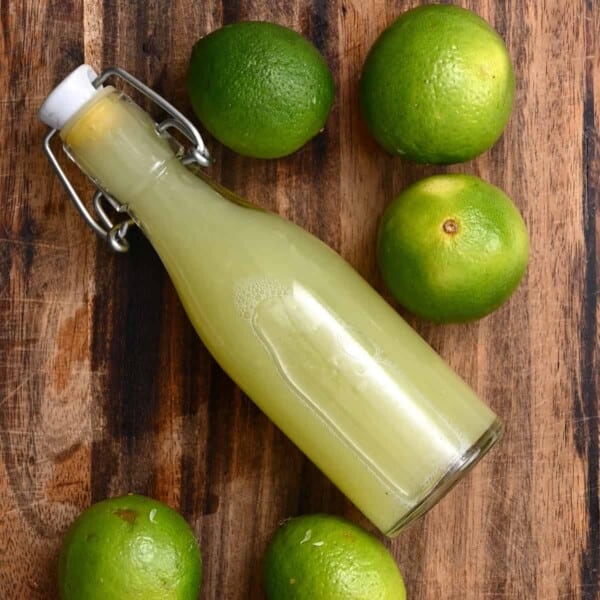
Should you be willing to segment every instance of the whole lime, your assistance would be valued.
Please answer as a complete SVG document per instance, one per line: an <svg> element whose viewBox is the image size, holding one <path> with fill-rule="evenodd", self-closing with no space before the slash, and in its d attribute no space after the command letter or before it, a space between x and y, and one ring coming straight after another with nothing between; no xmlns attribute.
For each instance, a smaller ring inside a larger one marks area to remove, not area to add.
<svg viewBox="0 0 600 600"><path fill-rule="evenodd" d="M360 98L363 115L372 134L388 152L401 155L418 162L442 164L467 161L488 149L497 141L506 126L512 109L515 87L514 74L510 58L502 39L484 20L472 12L456 6L434 4L415 8L403 14L382 33L370 51L364 65L360 85Z"/></svg>
<svg viewBox="0 0 600 600"><path fill-rule="evenodd" d="M513 202L498 188L474 176L452 174L434 176L422 180L405 189L386 209L380 227L378 241L378 261L383 276L393 295L402 305L423 318L437 322L460 322L479 318L498 308L514 291L526 270L529 245L527 232L522 217Z"/></svg>
<svg viewBox="0 0 600 600"><path fill-rule="evenodd" d="M274 158L287 155L297 150L323 129L335 95L333 79L326 63L315 47L298 33L279 25L266 22L240 22L225 26L200 39L194 46L189 67L187 85L192 105L200 121L219 141L240 154L261 158Z"/></svg>
<svg viewBox="0 0 600 600"><path fill-rule="evenodd" d="M203 575L201 557L193 532L182 516L161 502L140 495L128 495L102 501L93 505L81 514L71 526L63 543L59 561L59 586L61 600L197 600Z"/></svg>
<svg viewBox="0 0 600 600"><path fill-rule="evenodd" d="M394 560L380 541L359 527L341 518L320 514L292 518L277 531L268 548L264 563L264 579L268 600L406 600L406 591L402 577Z"/></svg>

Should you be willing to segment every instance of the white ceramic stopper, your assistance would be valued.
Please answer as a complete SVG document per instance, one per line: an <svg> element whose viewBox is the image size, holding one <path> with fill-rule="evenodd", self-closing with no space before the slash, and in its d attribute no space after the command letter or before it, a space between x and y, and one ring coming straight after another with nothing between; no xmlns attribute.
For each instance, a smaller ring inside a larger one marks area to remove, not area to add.
<svg viewBox="0 0 600 600"><path fill-rule="evenodd" d="M92 83L97 77L96 72L87 63L78 67L67 76L48 96L39 110L38 118L52 128L60 130L69 119L87 102L97 93L100 88L94 88Z"/></svg>

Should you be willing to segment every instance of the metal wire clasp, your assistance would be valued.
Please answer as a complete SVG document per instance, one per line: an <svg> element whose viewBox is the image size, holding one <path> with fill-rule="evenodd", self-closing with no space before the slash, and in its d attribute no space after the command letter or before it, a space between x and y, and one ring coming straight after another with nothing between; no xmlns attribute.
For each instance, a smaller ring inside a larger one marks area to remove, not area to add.
<svg viewBox="0 0 600 600"><path fill-rule="evenodd" d="M117 200L98 187L93 198L94 215L90 212L60 165L51 147L51 141L58 129L51 129L44 139L44 150L52 166L77 209L86 222L99 237L108 242L111 249L117 252L128 252L129 246L126 236L129 228L136 223L130 218L114 223L105 210L106 202L118 213L126 212L125 207ZM176 129L191 142L192 147L179 158L185 166L194 163L202 166L209 166L212 160L200 134L191 122L184 115L157 93L126 71L117 67L111 67L102 72L93 82L93 86L97 88L112 76L121 78L156 104L171 116L155 126L161 135L171 128Z"/></svg>

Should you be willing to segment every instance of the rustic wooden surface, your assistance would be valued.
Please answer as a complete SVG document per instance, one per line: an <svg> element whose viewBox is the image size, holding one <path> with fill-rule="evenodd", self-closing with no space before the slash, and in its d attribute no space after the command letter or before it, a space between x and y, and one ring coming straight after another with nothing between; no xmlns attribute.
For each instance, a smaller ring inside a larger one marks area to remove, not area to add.
<svg viewBox="0 0 600 600"><path fill-rule="evenodd" d="M325 55L337 82L337 101L324 133L291 158L269 162L244 159L211 143L218 160L212 175L228 187L308 228L346 256L373 284L382 289L374 258L374 234L382 209L405 184L441 168L422 168L385 155L370 139L359 119L356 89L360 66L371 43L386 24L416 2L407 0L279 0L167 1L161 2L0 0L0 597L7 600L55 599L55 567L62 534L76 514L95 500L131 491L152 495L179 509L196 529L205 560L204 600L261 599L260 558L280 518L319 510L347 515L368 527L359 514L223 374L195 336L158 259L147 242L136 234L129 256L112 256L82 223L40 151L44 128L35 118L42 98L69 70L86 60L100 69L116 63L138 76L189 113L183 78L193 41L218 26L242 19L267 19L292 27L309 37ZM488 19L506 40L516 67L518 86L514 115L501 143L479 159L451 170L478 174L505 189L521 208L531 233L531 260L527 278L507 305L485 320L465 326L436 326L410 321L503 417L508 428L503 442L446 500L390 546L405 575L410 599L600 599L598 287L598 195L600 188L600 8L596 0L473 0L460 2Z"/></svg>

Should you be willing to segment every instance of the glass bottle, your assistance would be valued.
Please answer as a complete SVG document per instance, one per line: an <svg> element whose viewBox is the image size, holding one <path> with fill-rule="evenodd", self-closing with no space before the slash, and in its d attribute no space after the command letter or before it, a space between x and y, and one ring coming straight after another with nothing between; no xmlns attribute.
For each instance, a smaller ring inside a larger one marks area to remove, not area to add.
<svg viewBox="0 0 600 600"><path fill-rule="evenodd" d="M215 359L241 388L383 533L393 536L432 506L500 436L502 425L496 416L426 343L345 260L318 239L292 223L246 202L182 163L169 136L145 111L112 86L101 87L90 68L83 65L54 90L40 111L42 120L59 130L66 152L121 211L126 211L152 243L170 275L193 326ZM192 124L174 119L167 124L186 132ZM118 246L124 227L115 227L111 239ZM145 94L150 90L126 73L125 77Z"/></svg>

